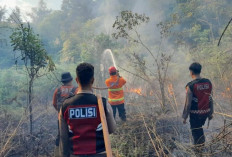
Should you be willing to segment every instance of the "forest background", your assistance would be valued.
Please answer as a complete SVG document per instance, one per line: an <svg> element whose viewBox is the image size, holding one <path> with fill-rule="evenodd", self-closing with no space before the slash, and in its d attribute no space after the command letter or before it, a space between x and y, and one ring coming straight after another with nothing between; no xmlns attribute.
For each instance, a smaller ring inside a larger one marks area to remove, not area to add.
<svg viewBox="0 0 232 157"><path fill-rule="evenodd" d="M95 66L95 86L104 87L104 79L108 77L107 70L110 60L103 51L110 48L115 58L120 74L128 81L125 91L128 119L128 123L120 125L115 135L111 135L114 153L118 156L149 156L173 154L180 154L176 156L190 156L191 140L188 126L181 125L181 115L185 99L185 86L191 79L189 75L188 66L195 61L200 62L203 67L202 76L208 78L213 82L214 90L215 111L219 113L215 117L206 133L210 143L205 151L212 156L231 154L231 143L224 143L225 138L231 138L231 132L232 94L231 69L232 61L232 25L228 27L218 47L218 41L224 29L232 17L232 0L167 0L163 1L149 0L145 1L135 0L63 0L60 7L56 10L48 8L45 0L38 0L37 5L27 12L22 12L20 6L10 10L4 6L0 6L0 118L0 139L1 156L40 156L52 156L57 129L57 115L52 105L52 96L55 89L60 85L60 74L65 71L70 71L74 78L76 65L82 62L89 62ZM28 101L28 91L29 81L22 59L16 62L18 52L13 51L10 37L20 23L26 25L29 23L34 32L42 42L42 46L55 64L54 70L35 80L33 90L33 98L31 103L33 116L33 133L29 134ZM125 30L126 34L117 36L119 23L125 13L129 15L141 15L141 19L134 18L140 22ZM227 135L217 142L212 142L223 129L228 131ZM223 147L218 147L219 143L223 143ZM106 92L102 91L102 95L107 96Z"/></svg>

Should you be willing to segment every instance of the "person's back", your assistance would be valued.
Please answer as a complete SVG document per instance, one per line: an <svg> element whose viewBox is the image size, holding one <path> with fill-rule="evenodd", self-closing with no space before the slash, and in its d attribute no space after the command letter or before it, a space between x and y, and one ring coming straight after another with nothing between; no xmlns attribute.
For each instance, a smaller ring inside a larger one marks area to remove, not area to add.
<svg viewBox="0 0 232 157"><path fill-rule="evenodd" d="M72 154L78 155L89 154L96 154L105 151L104 139L103 134L101 123L99 110L98 106L97 97L94 95L90 93L78 93L78 94L71 98L65 101L64 105L62 108L62 115L69 128L69 144L70 142L72 148L71 153ZM106 99L103 98L103 102L105 110L107 110L106 107ZM65 132L68 130L60 130ZM112 130L110 130L111 134Z"/></svg>
<svg viewBox="0 0 232 157"><path fill-rule="evenodd" d="M117 75L112 75L111 77L110 75L110 79L109 77L105 82L107 86L108 88L109 86L108 93L109 98L108 99L110 104L112 105L116 105L123 104L124 102L124 92L122 87L124 86L126 82L124 78L123 77L119 77L119 79Z"/></svg>
<svg viewBox="0 0 232 157"><path fill-rule="evenodd" d="M61 78L61 82L64 84L58 88L56 88L55 92L54 90L53 99L53 105L55 109L59 112L60 108L65 100L66 99L71 96L75 95L75 94L77 91L77 87L75 87L72 85L72 81L73 79L70 73L68 72L64 72L66 73L62 73Z"/></svg>
<svg viewBox="0 0 232 157"><path fill-rule="evenodd" d="M103 132L101 122L99 110L98 105L98 101L96 96L92 94L92 89L94 70L93 66L87 63L81 63L77 68L77 81L79 86L78 93L74 96L66 100L61 108L59 116L60 134L60 150L61 156L69 156L71 155L76 156L80 156L84 155L87 156L96 155L101 156L105 156L105 149ZM102 98L106 116L109 132L110 134L114 131L116 125L114 120L112 111L111 106L107 103L105 98Z"/></svg>
<svg viewBox="0 0 232 157"><path fill-rule="evenodd" d="M202 151L202 146L203 146L205 142L205 138L204 131L202 127L204 125L207 118L210 120L212 119L213 110L212 89L212 85L209 79L201 78L200 74L202 66L198 63L195 63L197 62L191 64L189 68L191 77L193 78L193 81L189 82L186 86L186 90L187 90L185 106L183 112L182 118L184 119L183 121L184 125L189 115L190 119L190 126L196 151L198 153Z"/></svg>
<svg viewBox="0 0 232 157"><path fill-rule="evenodd" d="M63 72L61 76L61 81L63 85L58 88L55 89L53 96L53 105L56 111L59 112L62 105L65 100L69 97L74 95L77 91L77 87L75 87L72 85L72 81L73 79L70 73L68 72ZM57 137L55 143L56 147L55 148L55 156L58 156L58 152L57 150L59 145L59 141L60 137L59 138L59 133L58 131ZM59 125L58 123L58 127L59 129Z"/></svg>
<svg viewBox="0 0 232 157"><path fill-rule="evenodd" d="M210 111L210 107L209 104L212 91L212 85L209 79L204 78L200 78L192 81L187 85L193 94L193 99L191 107L191 109L190 113L197 113L201 115L208 113Z"/></svg>
<svg viewBox="0 0 232 157"><path fill-rule="evenodd" d="M108 88L108 101L112 107L113 111L114 119L116 116L117 109L118 109L119 117L122 119L120 120L126 121L126 116L125 103L124 96L123 87L126 83L126 80L122 77L120 76L118 71L117 71L115 67L110 67L109 70L110 78L106 79L105 83Z"/></svg>

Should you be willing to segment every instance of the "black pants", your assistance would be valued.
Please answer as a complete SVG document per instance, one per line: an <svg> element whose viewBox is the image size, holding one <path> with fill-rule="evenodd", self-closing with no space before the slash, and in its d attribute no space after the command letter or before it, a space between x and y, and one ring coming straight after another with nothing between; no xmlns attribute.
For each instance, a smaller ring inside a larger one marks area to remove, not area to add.
<svg viewBox="0 0 232 157"><path fill-rule="evenodd" d="M207 119L207 115L203 115L195 114L190 113L190 122L191 130L194 141L194 145L203 144L205 143L205 138L203 128L202 128L205 123L206 119Z"/></svg>
<svg viewBox="0 0 232 157"><path fill-rule="evenodd" d="M121 105L110 105L112 106L114 118L116 117L116 114L118 108L119 117L120 117L122 121L126 121L126 116L125 105L123 104L119 104Z"/></svg>

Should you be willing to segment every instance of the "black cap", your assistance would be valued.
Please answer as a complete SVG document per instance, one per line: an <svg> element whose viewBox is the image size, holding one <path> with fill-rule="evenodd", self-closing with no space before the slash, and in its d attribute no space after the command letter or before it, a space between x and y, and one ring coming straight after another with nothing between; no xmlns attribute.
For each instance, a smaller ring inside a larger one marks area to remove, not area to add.
<svg viewBox="0 0 232 157"><path fill-rule="evenodd" d="M71 72L64 72L63 74L62 72L61 78L61 82L65 82L64 83L72 81L73 79L70 73Z"/></svg>

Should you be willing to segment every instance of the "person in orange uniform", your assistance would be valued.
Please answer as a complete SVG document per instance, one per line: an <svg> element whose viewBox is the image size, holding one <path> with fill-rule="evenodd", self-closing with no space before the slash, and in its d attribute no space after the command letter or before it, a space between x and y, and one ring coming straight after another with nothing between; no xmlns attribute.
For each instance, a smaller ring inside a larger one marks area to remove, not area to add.
<svg viewBox="0 0 232 157"><path fill-rule="evenodd" d="M72 83L73 79L70 73L71 72L66 72L62 73L61 77L61 81L63 85L58 88L57 87L53 95L53 105L57 112L59 112L62 105L65 100L66 99L71 96L75 95L77 92L78 88L73 86Z"/></svg>
<svg viewBox="0 0 232 157"><path fill-rule="evenodd" d="M72 96L76 94L78 89L78 88L72 85L73 78L72 77L70 73L71 72L63 72L61 76L61 81L63 85L58 88L55 89L53 96L53 105L57 112L59 113L60 109L61 108L63 103L67 98ZM59 144L59 137L60 139L59 132L56 139L56 145L58 148ZM59 123L57 124L59 125ZM59 128L59 126L57 127Z"/></svg>
<svg viewBox="0 0 232 157"><path fill-rule="evenodd" d="M117 110L118 110L119 116L120 117L122 121L126 121L126 114L125 107L124 96L123 87L126 83L126 80L122 77L120 76L118 71L117 71L115 67L111 66L109 69L110 78L106 79L105 83L108 88L108 101L111 106L112 106L114 118L115 118Z"/></svg>

